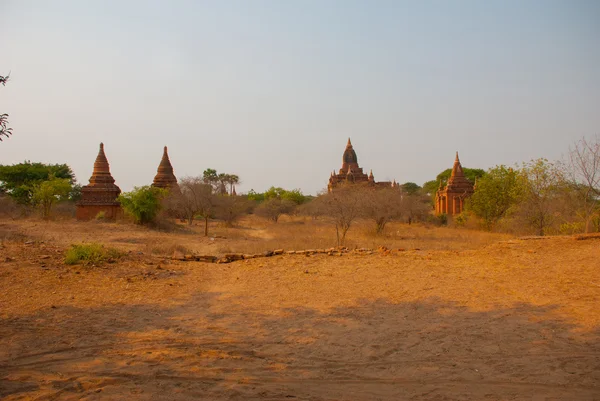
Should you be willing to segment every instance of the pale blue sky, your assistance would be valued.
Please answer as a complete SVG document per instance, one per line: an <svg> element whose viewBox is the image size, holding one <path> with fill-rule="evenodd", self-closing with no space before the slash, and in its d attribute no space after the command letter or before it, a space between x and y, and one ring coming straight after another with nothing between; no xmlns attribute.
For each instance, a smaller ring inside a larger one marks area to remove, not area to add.
<svg viewBox="0 0 600 401"><path fill-rule="evenodd" d="M455 151L459 151L464 166L488 169L497 164L511 164L539 157L559 159L576 139L600 133L600 1L532 1L284 1L0 1L0 76L11 71L11 81L0 89L0 111L9 113L14 136L0 144L0 163L7 164L27 160L70 164L81 183L87 184L100 141L104 142L112 173L122 190L151 183L166 144L177 176L200 175L206 167L240 175L243 182L238 191L263 190L272 185L314 193L326 186L330 171L339 169L347 138L351 136L361 167L374 172L376 180L412 181L421 184L452 164Z"/></svg>

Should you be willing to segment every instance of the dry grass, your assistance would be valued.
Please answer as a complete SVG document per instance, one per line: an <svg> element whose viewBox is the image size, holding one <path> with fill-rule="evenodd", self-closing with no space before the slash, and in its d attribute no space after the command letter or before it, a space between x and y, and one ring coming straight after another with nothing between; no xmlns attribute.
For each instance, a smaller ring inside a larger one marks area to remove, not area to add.
<svg viewBox="0 0 600 401"><path fill-rule="evenodd" d="M277 224L255 216L248 216L233 227L228 227L217 221L211 221L208 238L203 236L203 222L198 222L191 226L184 224L178 224L179 228L167 233L125 222L111 223L93 221L89 222L65 221L45 221L38 219L27 219L16 221L0 221L0 232L10 236L19 235L68 246L73 243L88 242L97 242L126 251L142 252L160 255L170 255L176 252L219 255L232 252L247 253L258 253L274 249L296 250L329 248L336 245L335 227L325 221L308 218L283 216ZM349 231L346 243L347 247L368 247L373 248L384 246L393 249L456 250L474 249L497 241L512 238L508 235L489 233L480 231L413 224L390 223L383 234L376 235L370 221L357 221Z"/></svg>

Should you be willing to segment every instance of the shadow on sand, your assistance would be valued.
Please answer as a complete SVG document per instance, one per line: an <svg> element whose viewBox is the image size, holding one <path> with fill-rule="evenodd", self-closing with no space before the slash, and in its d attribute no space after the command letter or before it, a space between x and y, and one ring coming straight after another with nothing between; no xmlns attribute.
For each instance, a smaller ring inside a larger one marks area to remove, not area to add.
<svg viewBox="0 0 600 401"><path fill-rule="evenodd" d="M166 308L148 304L115 306L92 309L60 307L34 315L0 320L0 398L48 400L110 399L177 400L193 399L262 400L300 399L305 400L365 400L600 399L600 332L578 334L571 325L554 317L552 308L522 304L513 308L478 312L433 298L420 302L392 304L382 300L322 312L303 308L268 311L249 310L242 299L222 299L218 293L198 294L184 304Z"/></svg>

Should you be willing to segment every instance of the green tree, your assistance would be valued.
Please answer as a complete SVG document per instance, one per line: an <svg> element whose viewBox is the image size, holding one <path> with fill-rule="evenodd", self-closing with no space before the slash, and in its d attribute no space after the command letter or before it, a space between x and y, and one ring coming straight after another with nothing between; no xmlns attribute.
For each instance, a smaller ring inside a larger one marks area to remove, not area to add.
<svg viewBox="0 0 600 401"><path fill-rule="evenodd" d="M490 169L483 177L478 180L474 193L467 201L466 208L482 219L484 225L487 230L492 230L493 228L500 219L506 216L508 212L518 201L518 178L519 172L505 166L501 165Z"/></svg>
<svg viewBox="0 0 600 401"><path fill-rule="evenodd" d="M280 187L276 187L272 186L268 190L264 192L264 198L265 200L272 199L281 199L282 195L285 193L285 189L284 189Z"/></svg>
<svg viewBox="0 0 600 401"><path fill-rule="evenodd" d="M256 208L255 213L258 215L269 219L276 223L281 215L291 213L294 209L296 205L293 201L284 199L276 198L269 198L264 201Z"/></svg>
<svg viewBox="0 0 600 401"><path fill-rule="evenodd" d="M485 171L482 169L473 168L469 168L463 167L462 169L465 176L473 185L477 179L482 177L485 175ZM439 181L446 183L449 179L451 175L452 170L453 169L449 168L437 175L436 180L439 186Z"/></svg>
<svg viewBox="0 0 600 401"><path fill-rule="evenodd" d="M52 206L59 201L67 199L67 198L73 188L69 179L52 177L50 179L37 184L33 188L33 201L35 205L39 205L41 208L43 218L47 219L50 218Z"/></svg>
<svg viewBox="0 0 600 401"><path fill-rule="evenodd" d="M559 202L562 194L566 188L566 181L564 178L564 173L560 165L552 163L545 159L541 158L524 164L518 176L519 194L519 203L518 205L519 215L530 227L534 228L538 235L544 236L556 217L556 206Z"/></svg>
<svg viewBox="0 0 600 401"><path fill-rule="evenodd" d="M75 177L73 172L67 164L52 164L34 163L26 161L22 163L11 165L0 165L0 191L4 192L21 204L30 204L32 201L34 187L44 181L51 179L51 177L63 179L68 179L71 185L75 184Z"/></svg>
<svg viewBox="0 0 600 401"><path fill-rule="evenodd" d="M264 193L258 193L254 190L252 189L248 192L247 197L250 201L261 202L265 200L265 196Z"/></svg>
<svg viewBox="0 0 600 401"><path fill-rule="evenodd" d="M421 191L422 189L418 184L411 182L407 182L401 185L402 190L405 194L412 195L413 195Z"/></svg>
<svg viewBox="0 0 600 401"><path fill-rule="evenodd" d="M423 184L422 189L423 193L427 195L429 199L430 205L434 205L436 193L440 186L440 182L436 180L430 180L432 181L428 181Z"/></svg>
<svg viewBox="0 0 600 401"><path fill-rule="evenodd" d="M308 199L299 189L285 190L284 188L272 186L266 191L262 194L256 193L255 191L251 190L248 195L248 198L252 200L262 201L272 199L288 200L298 205L305 203Z"/></svg>
<svg viewBox="0 0 600 401"><path fill-rule="evenodd" d="M133 191L121 194L118 199L125 211L132 216L137 224L146 224L154 221L162 207L162 201L167 194L166 190L160 188L149 186L144 186L140 187L134 187Z"/></svg>
<svg viewBox="0 0 600 401"><path fill-rule="evenodd" d="M240 177L234 174L222 173L218 173L217 170L209 168L204 171L203 174L202 179L206 184L210 184L213 188L213 192L220 195L233 194L233 187L240 182Z"/></svg>
<svg viewBox="0 0 600 401"><path fill-rule="evenodd" d="M8 119L9 115L5 113L1 114L0 115L0 141L2 141L4 136L5 137L9 137L12 133L12 128L8 127ZM9 78L10 73L9 75L5 76L0 76L0 82L4 87Z"/></svg>
<svg viewBox="0 0 600 401"><path fill-rule="evenodd" d="M203 179L204 183L211 184L215 188L218 182L218 175L216 170L214 169L209 168L203 171Z"/></svg>
<svg viewBox="0 0 600 401"><path fill-rule="evenodd" d="M238 175L232 174L229 175L230 190L230 194L234 194L233 193L234 186L239 184L240 183L240 179Z"/></svg>
<svg viewBox="0 0 600 401"><path fill-rule="evenodd" d="M307 201L307 197L298 189L295 189L291 190L287 190L281 195L281 199L290 201L298 205L305 203Z"/></svg>

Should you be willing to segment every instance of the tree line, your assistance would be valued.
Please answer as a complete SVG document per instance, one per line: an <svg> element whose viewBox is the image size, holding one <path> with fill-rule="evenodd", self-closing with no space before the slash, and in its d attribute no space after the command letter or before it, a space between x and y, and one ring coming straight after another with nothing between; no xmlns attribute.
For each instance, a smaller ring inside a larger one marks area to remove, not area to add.
<svg viewBox="0 0 600 401"><path fill-rule="evenodd" d="M261 193L251 190L246 195L234 195L234 186L240 183L239 175L218 172L209 168L201 176L181 178L177 190L167 191L148 186L137 187L132 191L122 194L119 199L123 207L138 223L148 224L161 215L174 217L191 224L197 219L204 222L204 234L208 235L209 219L219 219L230 225L245 214L251 213L277 223L282 215L302 215L331 222L335 226L339 244L343 243L348 231L357 219L368 219L373 221L374 232L381 233L389 221L402 221L409 224L414 221L445 222L446 216L433 216L433 204L435 195L441 183L447 182L452 169L441 172L434 180L426 182L423 187L409 181L398 188L375 189L355 184L313 197L305 195L298 189L288 190L274 186ZM476 184L474 194L467 200L464 213L453 218L455 225L475 223L487 230L509 231L517 233L534 233L540 235L600 231L600 140L597 136L589 140L584 138L574 143L565 161L557 162L539 159L511 167L500 165L487 170L463 168L466 177ZM54 204L79 200L81 188L69 166L65 164L46 164L27 161L10 166L0 166L0 213L15 209L7 202L8 198L23 210L39 209L44 218L50 218Z"/></svg>
<svg viewBox="0 0 600 401"><path fill-rule="evenodd" d="M474 193L467 202L465 218L476 217L487 231L497 229L534 233L538 235L557 234L570 234L581 232L600 232L600 136L589 140L584 138L576 142L570 149L566 160L554 162L549 161L543 158L524 163L520 166L510 167L500 165L489 169L477 182Z"/></svg>

